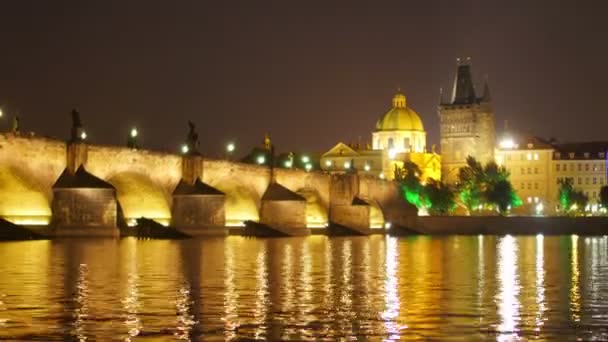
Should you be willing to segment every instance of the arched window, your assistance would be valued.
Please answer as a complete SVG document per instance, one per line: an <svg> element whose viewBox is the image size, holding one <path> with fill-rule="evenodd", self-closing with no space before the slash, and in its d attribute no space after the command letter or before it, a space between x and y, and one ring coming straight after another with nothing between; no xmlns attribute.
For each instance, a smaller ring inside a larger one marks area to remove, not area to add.
<svg viewBox="0 0 608 342"><path fill-rule="evenodd" d="M394 142L393 138L389 138L388 141L388 149L390 149L394 148Z"/></svg>
<svg viewBox="0 0 608 342"><path fill-rule="evenodd" d="M405 137L404 140L404 149L406 152L410 152L411 147L410 144L410 139L409 137Z"/></svg>

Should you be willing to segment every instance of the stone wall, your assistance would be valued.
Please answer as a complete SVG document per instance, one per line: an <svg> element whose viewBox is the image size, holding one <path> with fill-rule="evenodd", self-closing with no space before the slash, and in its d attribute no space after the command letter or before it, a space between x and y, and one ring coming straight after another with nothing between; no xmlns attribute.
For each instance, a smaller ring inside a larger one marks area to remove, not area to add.
<svg viewBox="0 0 608 342"><path fill-rule="evenodd" d="M302 230L306 229L306 202L302 201L263 201L260 214L260 223L269 226L273 228L287 231L294 230Z"/></svg>
<svg viewBox="0 0 608 342"><path fill-rule="evenodd" d="M113 189L76 189L58 189L54 191L54 197L52 205L53 219L53 225L58 228L68 228L70 227L83 228L90 226L101 227L117 227L117 205L115 197L115 193Z"/></svg>
<svg viewBox="0 0 608 342"><path fill-rule="evenodd" d="M172 211L172 226L181 229L187 229L190 231L202 231L209 228L225 226L225 195L189 195L181 196L174 196Z"/></svg>
<svg viewBox="0 0 608 342"><path fill-rule="evenodd" d="M583 234L603 235L608 234L608 217L542 217L520 216L509 217L493 216L422 216L415 218L415 222L411 228L425 234L535 234L539 233L548 234Z"/></svg>

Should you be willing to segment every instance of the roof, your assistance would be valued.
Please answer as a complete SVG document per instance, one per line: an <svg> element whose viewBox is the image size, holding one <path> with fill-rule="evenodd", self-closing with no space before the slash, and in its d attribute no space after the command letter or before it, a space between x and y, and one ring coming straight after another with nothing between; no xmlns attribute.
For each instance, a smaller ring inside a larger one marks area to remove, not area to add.
<svg viewBox="0 0 608 342"><path fill-rule="evenodd" d="M307 201L304 197L298 194L275 182L271 182L262 197L262 201Z"/></svg>
<svg viewBox="0 0 608 342"><path fill-rule="evenodd" d="M490 90L487 81L485 82L482 97L477 97L475 90L470 63L470 59L467 59L467 63L458 65L452 91L452 96L449 102L445 103L440 99L441 105L463 105L478 104L484 102L491 102Z"/></svg>
<svg viewBox="0 0 608 342"><path fill-rule="evenodd" d="M593 141L589 142L582 142L564 143L554 144L555 151L566 155L561 155L561 159L606 159L606 152L608 152L608 141ZM586 152L588 155L584 156ZM572 157L569 156L573 153ZM603 153L603 155L599 154Z"/></svg>
<svg viewBox="0 0 608 342"><path fill-rule="evenodd" d="M109 183L91 174L81 165L73 174L66 169L62 173L55 183L52 188L55 189L86 188L105 189L114 189L114 187Z"/></svg>
<svg viewBox="0 0 608 342"><path fill-rule="evenodd" d="M537 136L529 134L519 132L515 131L506 130L497 135L499 140L497 144L498 148L504 151L509 150L550 150L554 149L552 142L544 138ZM500 146L505 142L512 142L512 147Z"/></svg>
<svg viewBox="0 0 608 342"><path fill-rule="evenodd" d="M393 107L387 112L376 122L376 131L390 131L394 130L415 131L424 131L422 121L417 113L407 106L406 99L402 93L397 93L393 99Z"/></svg>
<svg viewBox="0 0 608 342"><path fill-rule="evenodd" d="M217 189L201 181L198 177L192 185L182 179L178 184L173 192L173 195L224 195L224 193Z"/></svg>

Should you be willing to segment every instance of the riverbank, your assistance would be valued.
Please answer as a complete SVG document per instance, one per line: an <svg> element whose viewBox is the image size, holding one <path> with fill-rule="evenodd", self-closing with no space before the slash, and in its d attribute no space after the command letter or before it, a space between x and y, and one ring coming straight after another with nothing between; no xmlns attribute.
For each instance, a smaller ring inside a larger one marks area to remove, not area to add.
<svg viewBox="0 0 608 342"><path fill-rule="evenodd" d="M497 235L504 235L508 234L515 235L537 234L556 235L567 235L571 234L586 235L608 235L608 217L551 217L517 216L504 217L500 216L421 216L415 218L414 223L411 229L425 235L472 235L476 234Z"/></svg>

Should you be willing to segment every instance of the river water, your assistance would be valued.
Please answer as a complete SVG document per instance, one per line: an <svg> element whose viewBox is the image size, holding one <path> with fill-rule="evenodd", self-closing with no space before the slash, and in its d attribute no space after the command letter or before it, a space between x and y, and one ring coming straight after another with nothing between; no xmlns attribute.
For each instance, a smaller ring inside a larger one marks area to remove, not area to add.
<svg viewBox="0 0 608 342"><path fill-rule="evenodd" d="M533 236L361 237L333 238L323 237L259 239L236 237L178 241L125 239L0 242L0 339L33 340L157 341L180 339L202 340L247 339L294 340L345 339L390 340L394 339L453 340L608 340L608 237L546 236Z"/></svg>

